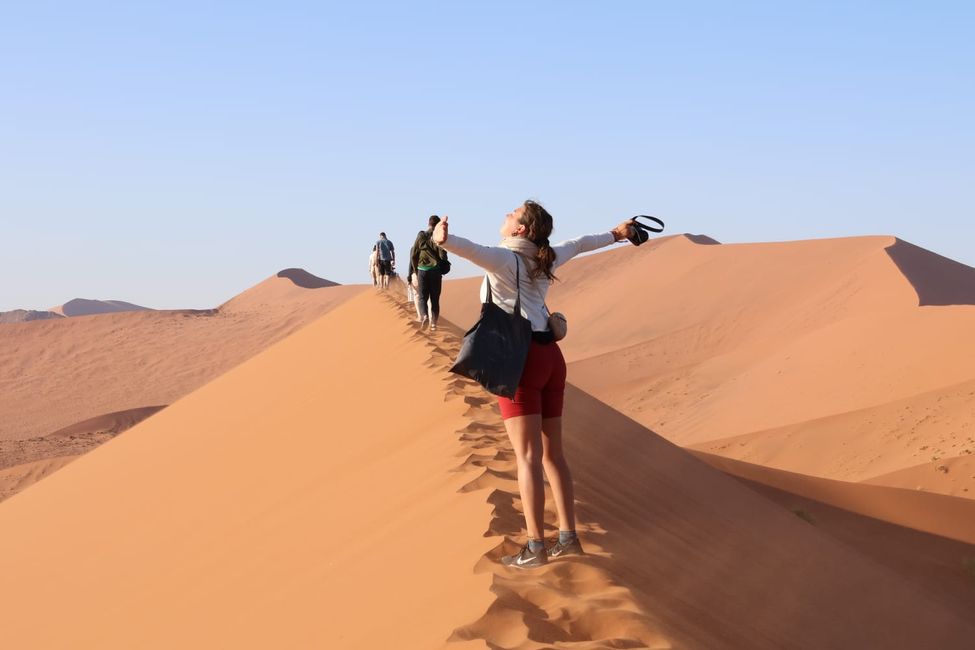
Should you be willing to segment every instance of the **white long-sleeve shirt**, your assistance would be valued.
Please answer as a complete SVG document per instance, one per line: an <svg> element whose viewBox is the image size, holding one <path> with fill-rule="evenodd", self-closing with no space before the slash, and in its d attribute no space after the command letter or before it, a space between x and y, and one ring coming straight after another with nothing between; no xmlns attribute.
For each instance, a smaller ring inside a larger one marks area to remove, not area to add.
<svg viewBox="0 0 975 650"><path fill-rule="evenodd" d="M509 313L513 313L517 297L516 278L516 257L520 266L521 292L521 313L531 322L533 331L547 331L549 314L545 307L545 300L552 281L544 276L533 280L529 274L531 268L527 268L523 256L519 257L512 249L502 246L484 246L450 233L441 247L454 254L467 259L486 270L487 274L481 285L480 293L482 302L487 301L487 286L490 281L493 301ZM553 246L556 256L552 271L577 255L611 245L616 240L611 232L573 239Z"/></svg>

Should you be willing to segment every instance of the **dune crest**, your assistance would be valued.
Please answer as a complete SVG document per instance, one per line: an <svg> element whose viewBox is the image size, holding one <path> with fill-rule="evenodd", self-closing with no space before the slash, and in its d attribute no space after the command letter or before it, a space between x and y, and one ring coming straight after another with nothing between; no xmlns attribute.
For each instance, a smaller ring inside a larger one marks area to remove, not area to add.
<svg viewBox="0 0 975 650"><path fill-rule="evenodd" d="M289 279L296 285L303 288L315 289L338 285L339 284L316 276L303 269L297 268L289 268L278 272L275 276Z"/></svg>

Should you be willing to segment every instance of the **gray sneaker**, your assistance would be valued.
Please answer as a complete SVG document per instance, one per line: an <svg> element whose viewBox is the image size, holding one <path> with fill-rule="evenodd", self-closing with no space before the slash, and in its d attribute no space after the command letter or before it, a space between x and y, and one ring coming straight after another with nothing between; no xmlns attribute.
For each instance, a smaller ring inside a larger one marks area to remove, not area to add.
<svg viewBox="0 0 975 650"><path fill-rule="evenodd" d="M578 536L571 541L565 544L563 544L556 540L555 544L547 549L547 556L554 559L560 557L572 555L584 555Z"/></svg>
<svg viewBox="0 0 975 650"><path fill-rule="evenodd" d="M529 550L527 543L517 554L513 555L504 556L500 559L503 565L515 568L532 568L542 566L546 564L548 559L544 548L534 553Z"/></svg>

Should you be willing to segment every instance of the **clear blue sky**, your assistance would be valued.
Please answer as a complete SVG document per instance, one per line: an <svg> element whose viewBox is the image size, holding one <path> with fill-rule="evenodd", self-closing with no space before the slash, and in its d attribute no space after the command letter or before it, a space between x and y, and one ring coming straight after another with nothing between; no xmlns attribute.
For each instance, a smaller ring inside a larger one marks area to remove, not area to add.
<svg viewBox="0 0 975 650"><path fill-rule="evenodd" d="M212 307L280 269L296 265L340 283L366 282L367 256L378 230L386 230L403 253L430 213L449 214L454 232L491 244L504 213L529 196L542 201L556 217L556 239L605 229L634 212L663 216L671 232L703 233L728 243L875 234L893 234L972 266L975 258L975 2L626 2L356 3L48 2L31 0L0 8L0 310L50 307L75 297L125 300L157 308ZM456 277L474 270L458 264Z"/></svg>

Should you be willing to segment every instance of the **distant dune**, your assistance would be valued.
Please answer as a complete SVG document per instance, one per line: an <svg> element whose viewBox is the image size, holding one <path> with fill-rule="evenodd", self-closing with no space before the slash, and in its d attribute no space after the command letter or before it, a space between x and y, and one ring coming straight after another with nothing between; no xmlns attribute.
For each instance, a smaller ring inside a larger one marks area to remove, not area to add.
<svg viewBox="0 0 975 650"><path fill-rule="evenodd" d="M112 300L95 300L76 298L60 306L50 308L49 311L60 314L67 317L82 316L97 314L137 311L148 311L149 308L122 301Z"/></svg>
<svg viewBox="0 0 975 650"><path fill-rule="evenodd" d="M296 268L290 268L280 271L277 275L277 277L290 279L296 286L312 289L323 288L333 286L337 286L337 283L318 277L302 269Z"/></svg>
<svg viewBox="0 0 975 650"><path fill-rule="evenodd" d="M25 310L21 309L4 312L0 312L0 324L69 317L136 311L149 311L149 308L121 301L109 300L105 301L84 299L72 299L64 304L49 309L45 311Z"/></svg>
<svg viewBox="0 0 975 650"><path fill-rule="evenodd" d="M170 404L279 340L283 339L361 291L363 287L332 286L313 290L300 288L290 279L273 276L217 309L103 313L89 318L66 318L5 325L0 343L5 354L0 354L0 452L4 450L3 441L23 441L16 456L26 463L63 454L57 450L66 443L57 431L75 432L76 438L67 452L72 455L84 452L139 420L129 415ZM82 432L90 444L82 446Z"/></svg>
<svg viewBox="0 0 975 650"><path fill-rule="evenodd" d="M0 324L25 322L29 321L50 319L59 318L63 318L62 314L49 311L41 311L17 309L12 311L0 312Z"/></svg>

